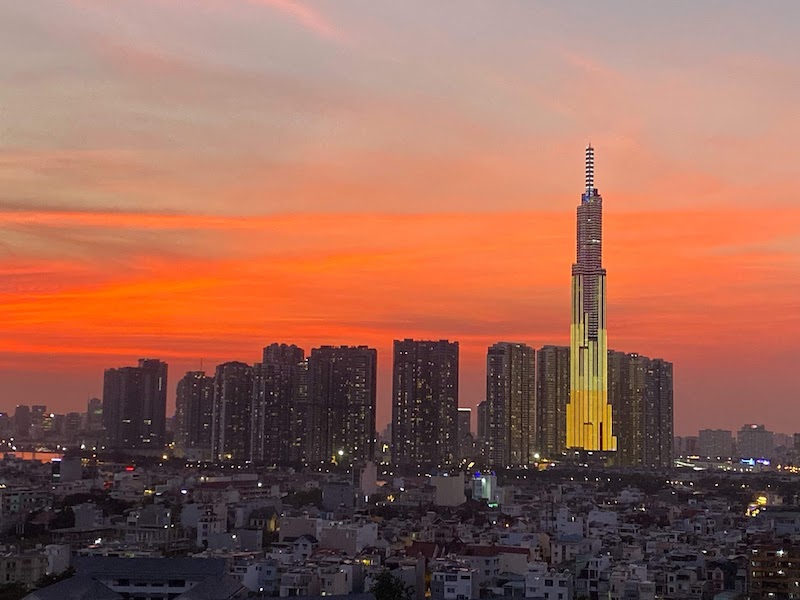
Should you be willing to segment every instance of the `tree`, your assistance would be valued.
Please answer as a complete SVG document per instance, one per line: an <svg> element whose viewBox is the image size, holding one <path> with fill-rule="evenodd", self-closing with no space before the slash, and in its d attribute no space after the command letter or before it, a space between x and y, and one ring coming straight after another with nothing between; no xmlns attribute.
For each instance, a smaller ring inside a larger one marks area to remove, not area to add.
<svg viewBox="0 0 800 600"><path fill-rule="evenodd" d="M399 578L394 576L388 571L383 571L376 579L370 591L375 595L376 600L413 600L414 596L412 588L408 586Z"/></svg>

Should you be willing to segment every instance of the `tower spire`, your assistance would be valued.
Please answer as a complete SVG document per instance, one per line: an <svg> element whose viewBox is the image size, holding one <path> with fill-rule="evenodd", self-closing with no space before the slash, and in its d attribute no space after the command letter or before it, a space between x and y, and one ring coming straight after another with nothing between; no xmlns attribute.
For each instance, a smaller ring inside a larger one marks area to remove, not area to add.
<svg viewBox="0 0 800 600"><path fill-rule="evenodd" d="M594 150L591 143L586 147L585 158L585 178L586 194L590 196L594 195Z"/></svg>

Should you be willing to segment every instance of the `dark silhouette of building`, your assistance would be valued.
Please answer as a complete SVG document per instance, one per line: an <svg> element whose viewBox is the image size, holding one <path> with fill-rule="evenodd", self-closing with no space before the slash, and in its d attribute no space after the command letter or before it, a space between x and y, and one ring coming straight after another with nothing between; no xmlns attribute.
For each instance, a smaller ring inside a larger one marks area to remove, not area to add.
<svg viewBox="0 0 800 600"><path fill-rule="evenodd" d="M407 339L394 341L392 449L395 465L401 468L432 468L453 465L457 456L458 434L457 430L458 406L458 343L445 340L437 341L417 341Z"/></svg>
<svg viewBox="0 0 800 600"><path fill-rule="evenodd" d="M214 390L211 445L212 459L220 461L245 461L251 459L251 446L253 405L253 367L241 362L234 361L217 365L214 381Z"/></svg>
<svg viewBox="0 0 800 600"><path fill-rule="evenodd" d="M458 408L458 455L457 459L461 461L469 459L474 459L475 443L471 428L471 418L472 412L470 408Z"/></svg>
<svg viewBox="0 0 800 600"><path fill-rule="evenodd" d="M44 427L46 419L48 415L46 405L32 405L30 413L31 426L35 428L39 431Z"/></svg>
<svg viewBox="0 0 800 600"><path fill-rule="evenodd" d="M297 442L304 437L297 427L303 428L304 420L294 413L303 406L298 401L300 393L300 377L305 352L296 346L276 343L264 348L262 362L254 365L253 378L253 429L252 436L253 460L281 465L296 462L301 458Z"/></svg>
<svg viewBox="0 0 800 600"><path fill-rule="evenodd" d="M362 463L373 459L376 439L376 396L377 350L363 346L354 347L346 346L336 347L324 346L312 350L308 360L307 389L310 417L305 453L308 461L313 464L334 462L352 464Z"/></svg>
<svg viewBox="0 0 800 600"><path fill-rule="evenodd" d="M536 423L536 409L535 350L528 345L516 343L501 342L489 347L487 354L487 368L486 393L488 426L486 445L487 458L490 466L499 467L526 466L534 462Z"/></svg>
<svg viewBox="0 0 800 600"><path fill-rule="evenodd" d="M566 407L569 401L570 387L570 348L565 346L557 346L547 345L537 351L536 395L537 401L537 449L544 457L552 458L566 451Z"/></svg>
<svg viewBox="0 0 800 600"><path fill-rule="evenodd" d="M476 444L475 453L477 457L481 458L483 462L486 462L486 442L488 427L488 404L486 400L482 400L477 406L476 411L477 422L476 439Z"/></svg>
<svg viewBox="0 0 800 600"><path fill-rule="evenodd" d="M625 466L646 466L656 468L670 468L673 461L673 397L672 364L661 359L653 359L633 353L629 354L613 351L608 351L608 393L614 408L615 428L618 444L617 464Z"/></svg>
<svg viewBox="0 0 800 600"><path fill-rule="evenodd" d="M17 405L14 414L14 424L15 436L19 438L25 439L29 438L31 426L31 413L29 405Z"/></svg>
<svg viewBox="0 0 800 600"><path fill-rule="evenodd" d="M176 445L180 451L195 450L210 452L212 444L213 412L214 396L214 378L206 375L205 371L188 371L177 384L176 397Z"/></svg>
<svg viewBox="0 0 800 600"><path fill-rule="evenodd" d="M734 455L734 445L733 434L731 430L715 429L705 429L699 431L698 439L699 451L698 455L704 458L723 459L731 459Z"/></svg>
<svg viewBox="0 0 800 600"><path fill-rule="evenodd" d="M644 449L643 465L651 467L659 468L672 468L674 464L673 438L674 434L674 409L673 366L671 362L656 358L649 361L646 379L644 418L645 422Z"/></svg>
<svg viewBox="0 0 800 600"><path fill-rule="evenodd" d="M87 403L86 426L87 431L100 431L103 427L103 415L102 400L98 398L90 398Z"/></svg>
<svg viewBox="0 0 800 600"><path fill-rule="evenodd" d="M124 367L105 370L102 413L109 448L121 450L143 450L162 451L165 440L167 371L167 364L157 359L140 359L138 367Z"/></svg>

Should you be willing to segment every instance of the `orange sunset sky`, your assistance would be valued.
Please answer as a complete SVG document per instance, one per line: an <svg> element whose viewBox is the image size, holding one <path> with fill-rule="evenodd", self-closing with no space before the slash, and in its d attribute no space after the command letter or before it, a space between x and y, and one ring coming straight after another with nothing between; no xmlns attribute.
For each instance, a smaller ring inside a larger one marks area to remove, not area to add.
<svg viewBox="0 0 800 600"><path fill-rule="evenodd" d="M0 411L21 403L44 404L56 411L85 410L86 398L102 391L103 369L154 356L169 362L171 390L184 371L229 360L258 361L261 347L276 340L310 348L322 344L368 344L379 349L378 426L390 417L391 341L395 338L450 338L461 343L461 405L472 407L484 397L486 347L497 341L568 344L570 269L575 250L575 211L583 185L583 147L590 141L597 151L597 185L603 197L610 347L674 361L676 434L755 421L781 432L800 431L797 379L800 331L800 209L798 169L800 44L795 40L800 4L793 0L761 4L728 0L658 3L626 2L259 0L0 0Z"/></svg>

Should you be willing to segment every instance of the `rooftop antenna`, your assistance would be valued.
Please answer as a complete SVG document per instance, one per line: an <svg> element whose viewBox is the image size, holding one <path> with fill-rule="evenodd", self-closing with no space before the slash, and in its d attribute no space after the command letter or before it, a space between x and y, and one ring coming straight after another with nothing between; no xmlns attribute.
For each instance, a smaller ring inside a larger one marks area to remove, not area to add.
<svg viewBox="0 0 800 600"><path fill-rule="evenodd" d="M591 143L586 147L585 158L585 178L586 194L590 196L594 195L594 150Z"/></svg>

